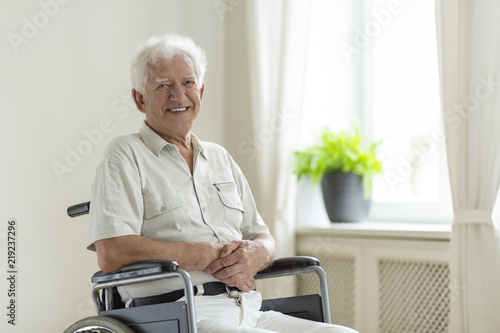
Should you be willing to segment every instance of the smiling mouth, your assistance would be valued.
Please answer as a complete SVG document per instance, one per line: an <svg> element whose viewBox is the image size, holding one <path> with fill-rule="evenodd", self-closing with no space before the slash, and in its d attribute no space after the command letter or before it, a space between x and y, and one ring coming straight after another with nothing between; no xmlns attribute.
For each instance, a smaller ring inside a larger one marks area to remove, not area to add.
<svg viewBox="0 0 500 333"><path fill-rule="evenodd" d="M179 107L181 108L177 108L167 109L167 111L172 112L182 112L187 110L187 107Z"/></svg>

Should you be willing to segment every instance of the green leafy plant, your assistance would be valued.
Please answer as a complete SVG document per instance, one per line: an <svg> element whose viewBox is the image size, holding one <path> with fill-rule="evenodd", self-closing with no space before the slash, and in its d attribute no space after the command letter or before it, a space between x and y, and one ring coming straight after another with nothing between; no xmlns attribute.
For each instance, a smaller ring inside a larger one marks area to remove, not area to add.
<svg viewBox="0 0 500 333"><path fill-rule="evenodd" d="M365 196L370 196L373 179L375 175L382 172L382 162L377 155L377 148L382 142L382 140L375 142L368 146L365 145L364 138L361 134L359 128L354 128L349 131L344 130L337 133L332 132L330 128L323 128L321 132L317 134L317 143L302 150L296 151L293 166L293 170L299 180L303 175L309 178L315 183L319 182L325 174L336 172L353 173L362 176L363 182L365 186Z"/></svg>

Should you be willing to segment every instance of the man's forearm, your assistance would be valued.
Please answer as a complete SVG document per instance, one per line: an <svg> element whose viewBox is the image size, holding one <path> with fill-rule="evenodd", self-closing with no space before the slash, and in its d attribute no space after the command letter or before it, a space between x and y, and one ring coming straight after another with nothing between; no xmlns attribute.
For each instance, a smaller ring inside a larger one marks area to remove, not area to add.
<svg viewBox="0 0 500 333"><path fill-rule="evenodd" d="M103 271L110 272L120 268L126 265L141 261L155 259L173 260L177 262L182 269L187 270L203 270L212 262L219 258L221 249L223 244L204 242L163 242L150 239L136 235L130 235L100 240L95 243L99 266Z"/></svg>

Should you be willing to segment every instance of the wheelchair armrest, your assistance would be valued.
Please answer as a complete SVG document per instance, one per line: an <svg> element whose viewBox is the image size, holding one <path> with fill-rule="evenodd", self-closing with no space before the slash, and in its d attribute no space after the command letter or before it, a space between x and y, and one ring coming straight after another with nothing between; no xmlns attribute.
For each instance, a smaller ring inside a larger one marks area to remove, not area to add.
<svg viewBox="0 0 500 333"><path fill-rule="evenodd" d="M287 257L278 259L273 262L270 266L263 270L258 272L255 276L255 279L260 279L294 274L307 271L310 266L319 266L320 264L319 260L313 257L305 256L296 256L292 257Z"/></svg>
<svg viewBox="0 0 500 333"><path fill-rule="evenodd" d="M322 315L325 323L332 323L330 306L329 301L328 283L325 271L320 266L319 260L313 257L305 256L296 256L294 257L288 257L277 259L267 268L257 273L254 277L256 279L262 279L304 273L314 272L319 279L321 296Z"/></svg>
<svg viewBox="0 0 500 333"><path fill-rule="evenodd" d="M82 215L88 214L90 209L90 201L89 201L73 205L67 208L67 214L71 217L76 217Z"/></svg>
<svg viewBox="0 0 500 333"><path fill-rule="evenodd" d="M125 266L113 272L109 273L101 271L96 272L92 277L92 283L98 283L112 281L117 281L123 279L136 277L143 276L147 276L153 274L165 272L172 272L177 271L179 267L178 263L174 261L164 260L149 260L145 261L139 262Z"/></svg>

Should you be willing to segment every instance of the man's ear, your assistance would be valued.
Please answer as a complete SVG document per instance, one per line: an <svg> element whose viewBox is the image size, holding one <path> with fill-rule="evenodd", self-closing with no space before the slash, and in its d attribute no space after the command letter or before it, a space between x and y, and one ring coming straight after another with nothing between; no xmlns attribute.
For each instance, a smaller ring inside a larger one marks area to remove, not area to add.
<svg viewBox="0 0 500 333"><path fill-rule="evenodd" d="M132 89L131 93L134 101L138 110L144 113L145 113L145 103L143 94L139 92L135 89Z"/></svg>
<svg viewBox="0 0 500 333"><path fill-rule="evenodd" d="M204 90L204 83L203 83L201 88L200 89L200 99L201 101L203 96Z"/></svg>

